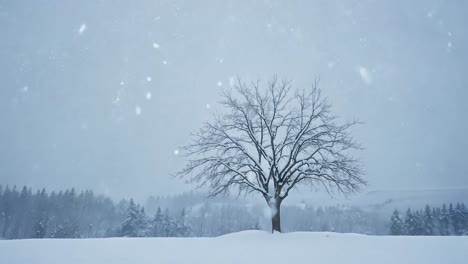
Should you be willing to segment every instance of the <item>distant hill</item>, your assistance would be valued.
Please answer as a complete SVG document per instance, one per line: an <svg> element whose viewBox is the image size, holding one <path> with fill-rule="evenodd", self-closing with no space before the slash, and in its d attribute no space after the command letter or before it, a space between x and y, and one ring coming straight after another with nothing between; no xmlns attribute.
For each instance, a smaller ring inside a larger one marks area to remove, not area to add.
<svg viewBox="0 0 468 264"><path fill-rule="evenodd" d="M404 210L410 207L415 209L422 208L427 204L440 206L444 203L448 204L449 203L463 202L467 205L468 201L468 188L466 189L444 189L422 190L388 190L372 191L357 197L350 203L362 207L370 207L378 210L389 211L395 209Z"/></svg>

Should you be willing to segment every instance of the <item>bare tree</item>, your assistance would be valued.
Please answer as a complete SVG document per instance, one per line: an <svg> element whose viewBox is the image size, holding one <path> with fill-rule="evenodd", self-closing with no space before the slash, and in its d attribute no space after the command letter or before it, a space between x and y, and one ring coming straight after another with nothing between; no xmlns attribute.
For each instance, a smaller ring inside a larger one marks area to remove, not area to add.
<svg viewBox="0 0 468 264"><path fill-rule="evenodd" d="M295 187L306 184L314 187L323 186L329 193L336 190L347 195L356 191L366 184L362 177L361 163L352 156L351 150L361 149L350 135L350 128L355 125L356 121L339 124L336 116L330 114L330 104L321 95L317 79L310 90L293 90L290 81L278 81L276 77L262 89L259 82L247 84L240 80L234 89L224 91L221 104L226 108L225 112L214 116L214 121L206 123L193 137L192 142L182 149L189 160L187 164L177 175L188 178L192 182L210 190L210 196L230 192L234 190L240 194L254 192L260 193L272 210L272 232L277 231L281 232L280 211L281 203Z"/></svg>

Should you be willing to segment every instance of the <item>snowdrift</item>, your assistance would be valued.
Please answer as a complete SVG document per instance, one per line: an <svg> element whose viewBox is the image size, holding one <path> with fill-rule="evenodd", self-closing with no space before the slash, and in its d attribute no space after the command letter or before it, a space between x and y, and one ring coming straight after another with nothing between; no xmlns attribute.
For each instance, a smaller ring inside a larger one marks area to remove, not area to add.
<svg viewBox="0 0 468 264"><path fill-rule="evenodd" d="M412 263L437 264L441 263L464 264L468 262L468 237L409 237L371 236L352 234L324 233L310 233L304 232L280 234L272 234L262 231L247 231L214 238L119 238L97 239L66 239L20 240L0 241L0 255L1 263L10 264L54 263L81 264L94 264L109 263L116 264L131 263L135 264L158 263L201 263L206 264L239 263L245 264L252 263L284 264L289 263L329 263L333 264L344 263Z"/></svg>

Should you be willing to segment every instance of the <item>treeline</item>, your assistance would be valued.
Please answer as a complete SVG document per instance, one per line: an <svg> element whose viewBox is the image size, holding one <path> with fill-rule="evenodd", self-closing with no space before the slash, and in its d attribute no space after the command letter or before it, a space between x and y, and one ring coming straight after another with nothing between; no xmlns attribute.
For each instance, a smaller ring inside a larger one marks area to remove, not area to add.
<svg viewBox="0 0 468 264"><path fill-rule="evenodd" d="M97 196L91 191L85 191L77 194L74 189L63 191L49 193L44 189L33 192L31 188L23 187L20 191L15 187L10 188L9 186L4 187L0 184L0 238L8 239L31 238L69 238L92 237L103 237L115 235L118 231L116 228L123 220L126 206L125 202L116 206L111 199L101 196Z"/></svg>
<svg viewBox="0 0 468 264"><path fill-rule="evenodd" d="M463 203L458 203L454 206L451 202L448 207L444 204L440 207L434 207L432 208L427 204L423 210L414 210L408 209L403 217L398 210L395 209L390 220L390 235L408 235L412 236L419 235L429 236L438 235L442 236L457 235L468 235L468 211Z"/></svg>
<svg viewBox="0 0 468 264"><path fill-rule="evenodd" d="M152 203L155 212L147 213L144 207L131 200L122 200L116 204L109 198L100 195L96 195L91 191L83 191L77 194L75 189L49 193L44 189L35 191L25 186L19 191L16 186L12 187L0 185L0 239L49 238L90 238L113 237L162 237L215 236L251 229L259 229L258 219L254 217L250 210L246 210L243 205L237 207L216 198L212 203L201 200L202 194L186 194L174 197L174 202L170 207L159 207L157 203ZM179 200L188 200L196 196L200 204L192 204L186 209L186 204Z"/></svg>
<svg viewBox="0 0 468 264"><path fill-rule="evenodd" d="M264 208L258 205L252 204L240 197L236 199L230 199L226 197L215 197L207 198L205 194L189 192L173 196L149 197L144 205L150 215L156 215L160 208L165 208L165 213L169 207L170 211L166 213L175 220L180 219L184 214L184 222L189 226L191 236L200 237L211 237L245 230L260 229L269 229L269 221L263 216Z"/></svg>
<svg viewBox="0 0 468 264"><path fill-rule="evenodd" d="M384 219L378 214L372 211L365 210L355 206L338 205L332 206L311 206L304 203L299 206L285 206L282 210L283 214L282 218L284 230L288 232L297 231L335 232L344 233L357 233L373 235L386 235L388 231L388 225Z"/></svg>
<svg viewBox="0 0 468 264"><path fill-rule="evenodd" d="M185 210L182 210L180 217L174 218L170 217L168 208L163 214L161 209L159 207L154 217L149 217L145 212L144 207L134 203L132 198L126 211L126 219L122 222L119 235L126 237L186 237L191 236L191 230L189 226L186 222Z"/></svg>
<svg viewBox="0 0 468 264"><path fill-rule="evenodd" d="M270 210L263 206L241 198L231 199L224 197L207 198L201 193L185 193L180 195L165 197L150 197L143 206L132 200L122 200L117 203L102 195L96 195L91 191L83 191L78 193L73 189L49 193L44 189L36 191L26 187L19 188L0 185L0 239L45 238L74 238L129 237L208 237L246 230L260 229L270 230ZM282 226L285 232L302 231L329 231L345 233L358 233L374 235L468 235L467 210L463 203L435 208L428 206L422 210L408 210L404 216L395 210L389 223L388 218L390 212L384 213L375 210L343 205L316 207L303 203L293 205L284 205L282 209Z"/></svg>

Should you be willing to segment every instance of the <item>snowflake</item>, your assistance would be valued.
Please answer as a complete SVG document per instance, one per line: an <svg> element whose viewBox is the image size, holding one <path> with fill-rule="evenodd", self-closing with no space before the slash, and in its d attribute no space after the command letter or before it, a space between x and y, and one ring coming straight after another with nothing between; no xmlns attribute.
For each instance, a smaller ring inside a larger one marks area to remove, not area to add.
<svg viewBox="0 0 468 264"><path fill-rule="evenodd" d="M232 75L229 79L229 86L232 87L234 86L235 82L235 77L233 76Z"/></svg>
<svg viewBox="0 0 468 264"><path fill-rule="evenodd" d="M87 25L83 23L80 27L79 30L79 34L85 33L83 32L87 29Z"/></svg>
<svg viewBox="0 0 468 264"><path fill-rule="evenodd" d="M359 66L358 65L357 70L363 82L369 85L372 83L372 77L370 73L367 68L363 67L364 66Z"/></svg>
<svg viewBox="0 0 468 264"><path fill-rule="evenodd" d="M135 114L137 115L141 115L142 111L141 107L140 106L136 106L135 109Z"/></svg>

